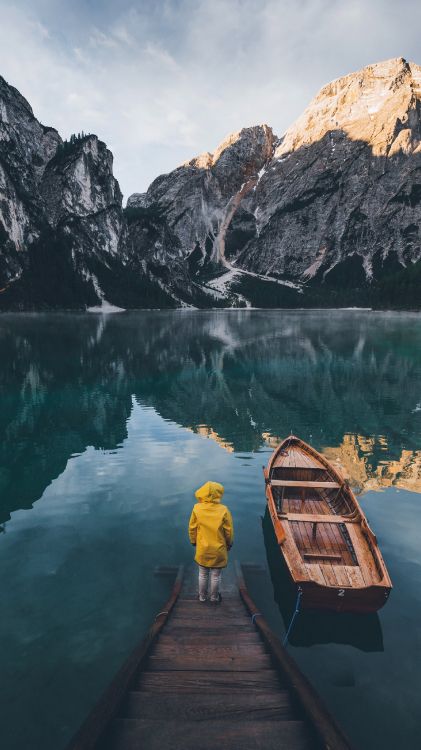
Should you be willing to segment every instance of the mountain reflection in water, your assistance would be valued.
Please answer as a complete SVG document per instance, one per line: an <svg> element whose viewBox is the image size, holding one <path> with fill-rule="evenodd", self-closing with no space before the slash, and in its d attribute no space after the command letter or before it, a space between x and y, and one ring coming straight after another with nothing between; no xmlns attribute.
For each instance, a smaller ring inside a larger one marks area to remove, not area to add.
<svg viewBox="0 0 421 750"><path fill-rule="evenodd" d="M167 584L152 575L156 565L190 564L192 555L186 532L195 489L208 478L223 482L236 527L235 558L262 567L269 560L272 579L264 569L250 593L281 638L289 615L279 574L280 555L263 536L260 521L265 505L262 469L278 439L292 430L340 465L357 490L386 489L362 494L361 503L378 537L394 586L390 599L368 628L342 618L299 618L291 639L294 656L360 750L417 746L420 713L418 653L421 610L421 570L419 544L421 389L421 328L419 315L336 311L282 311L142 312L112 316L81 314L0 315L0 517L5 533L0 535L0 582L2 593L0 692L2 744L10 750L61 750L154 617L167 593Z"/></svg>
<svg viewBox="0 0 421 750"><path fill-rule="evenodd" d="M229 451L253 452L292 431L336 461L358 491L394 485L419 491L421 487L421 454L418 441L421 423L421 395L419 387L421 366L421 332L417 316L355 312L330 312L223 311L207 313L134 313L110 316L64 314L50 315L2 315L0 319L0 391L2 407L0 414L0 520L6 520L14 509L31 507L49 483L63 471L70 456L83 452L87 446L104 449L116 449L127 436L126 423L131 413L133 396L140 404L153 406L161 416L216 441Z"/></svg>

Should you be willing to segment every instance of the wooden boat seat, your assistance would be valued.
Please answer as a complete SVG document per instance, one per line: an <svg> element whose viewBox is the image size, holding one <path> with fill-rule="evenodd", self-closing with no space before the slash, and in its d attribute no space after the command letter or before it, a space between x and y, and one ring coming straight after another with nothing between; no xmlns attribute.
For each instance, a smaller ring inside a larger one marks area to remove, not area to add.
<svg viewBox="0 0 421 750"><path fill-rule="evenodd" d="M307 553L303 552L303 558L321 558L331 560L341 561L342 559L342 555L338 554L325 553L321 552L321 553L314 552L310 553L311 552Z"/></svg>
<svg viewBox="0 0 421 750"><path fill-rule="evenodd" d="M359 518L336 515L322 514L293 513L283 514L281 513L277 515L280 520L284 520L298 522L325 523L334 523L339 524L354 523L358 523L360 519Z"/></svg>
<svg viewBox="0 0 421 750"><path fill-rule="evenodd" d="M294 487L303 488L340 489L341 485L339 483L330 481L321 481L279 480L270 480L270 485L277 487Z"/></svg>

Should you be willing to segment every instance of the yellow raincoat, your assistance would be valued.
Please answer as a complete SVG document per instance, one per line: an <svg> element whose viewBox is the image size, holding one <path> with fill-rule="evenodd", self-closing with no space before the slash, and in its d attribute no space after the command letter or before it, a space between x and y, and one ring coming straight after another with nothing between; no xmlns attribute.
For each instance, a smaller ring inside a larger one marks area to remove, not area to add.
<svg viewBox="0 0 421 750"><path fill-rule="evenodd" d="M205 567L219 568L226 567L228 562L228 549L233 545L233 523L231 514L227 507L219 502L224 494L224 487L216 482L207 482L195 492L195 496L199 502L194 505L189 524L189 535L191 543L196 545L195 561Z"/></svg>

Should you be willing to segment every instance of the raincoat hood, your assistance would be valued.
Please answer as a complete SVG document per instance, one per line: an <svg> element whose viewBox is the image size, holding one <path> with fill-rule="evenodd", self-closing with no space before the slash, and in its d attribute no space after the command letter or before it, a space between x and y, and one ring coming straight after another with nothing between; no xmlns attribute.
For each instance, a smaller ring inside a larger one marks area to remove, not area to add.
<svg viewBox="0 0 421 750"><path fill-rule="evenodd" d="M208 481L198 489L195 493L195 497L199 502L212 503L219 503L224 493L224 488L221 484L216 482Z"/></svg>

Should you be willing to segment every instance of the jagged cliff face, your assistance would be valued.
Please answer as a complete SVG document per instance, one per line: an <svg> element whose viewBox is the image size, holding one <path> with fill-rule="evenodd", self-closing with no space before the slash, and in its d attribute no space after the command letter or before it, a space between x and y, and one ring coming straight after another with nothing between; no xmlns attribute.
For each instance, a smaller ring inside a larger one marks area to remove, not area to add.
<svg viewBox="0 0 421 750"><path fill-rule="evenodd" d="M259 172L271 158L275 139L270 127L263 125L243 129L227 138L213 154L205 153L184 164L174 171L155 180L145 194L135 194L128 199L129 237L132 256L140 255L146 271L153 277L161 278L174 297L209 306L224 301L227 295L204 282L204 276L229 266L226 256L226 240L232 219L243 199L257 184Z"/></svg>
<svg viewBox="0 0 421 750"><path fill-rule="evenodd" d="M156 179L145 193L131 196L123 213L120 190L112 174L112 156L97 136L88 136L71 145L63 144L57 132L40 124L21 95L0 78L0 290L0 308L104 306L105 300L121 307L230 306L324 306L363 305L421 307L421 177L421 68L400 58L373 65L326 85L282 138L277 139L268 125L245 128L227 138L213 154L205 153Z"/></svg>
<svg viewBox="0 0 421 750"><path fill-rule="evenodd" d="M104 296L99 277L124 262L123 242L125 238L121 195L118 184L112 174L112 155L96 136L87 136L76 140L74 144L64 144L56 131L40 124L34 116L30 104L0 77L0 290L0 307L5 308L58 307L83 307L101 303Z"/></svg>
<svg viewBox="0 0 421 750"><path fill-rule="evenodd" d="M54 155L61 140L57 132L50 128L44 128L34 117L30 106L17 90L9 86L0 77L0 266L0 287L6 286L21 276L24 263L27 259L27 246L39 239L41 231L40 215L42 210L39 188L48 161Z"/></svg>
<svg viewBox="0 0 421 750"><path fill-rule="evenodd" d="M129 206L139 206L139 217L130 233L136 247L140 247L139 225L145 226L141 212L158 212L163 228L160 242L146 248L146 258L159 265L172 257L184 258L190 276L207 292L239 304L249 301L258 305L383 304L394 304L393 284L412 285L405 303L419 307L418 279L410 281L414 266L420 258L421 184L418 171L421 166L421 68L400 58L368 67L325 86L295 124L277 141L268 127L247 128L229 139L213 154L205 154L154 182L146 194L129 198ZM220 266L221 279L210 278L209 260Z"/></svg>
<svg viewBox="0 0 421 750"><path fill-rule="evenodd" d="M421 68L400 59L367 67L360 72L335 81L323 89L300 118L287 132L275 150L271 163L260 181L249 210L256 216L256 234L240 255L239 263L260 273L282 273L304 282L316 277L333 282L342 263L353 269L354 279L343 279L347 283L353 280L356 285L378 278L384 265L392 261L402 267L421 258L419 224L421 217L421 189L419 183L421 128L420 124Z"/></svg>

